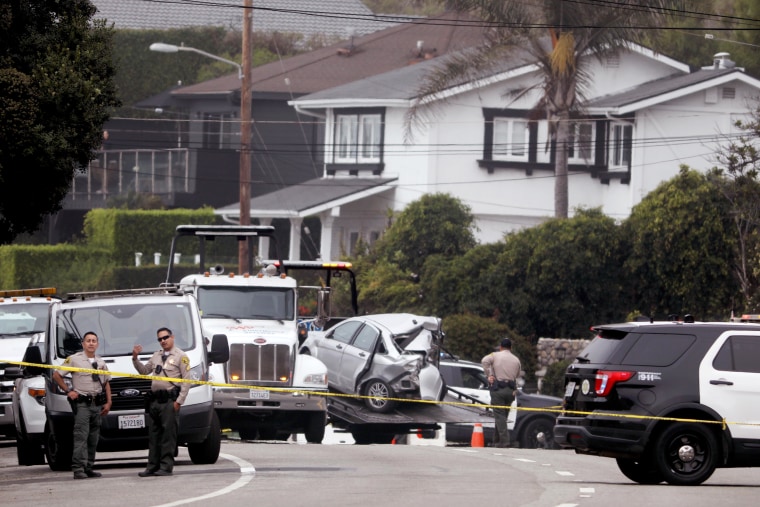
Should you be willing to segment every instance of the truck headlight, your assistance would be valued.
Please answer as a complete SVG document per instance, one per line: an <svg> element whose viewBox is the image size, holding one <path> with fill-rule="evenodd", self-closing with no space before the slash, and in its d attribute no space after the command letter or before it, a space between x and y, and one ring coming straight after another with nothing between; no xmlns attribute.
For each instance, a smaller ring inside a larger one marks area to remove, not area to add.
<svg viewBox="0 0 760 507"><path fill-rule="evenodd" d="M316 385L323 386L327 384L327 377L326 373L316 373L310 374L305 376L303 380L304 384Z"/></svg>

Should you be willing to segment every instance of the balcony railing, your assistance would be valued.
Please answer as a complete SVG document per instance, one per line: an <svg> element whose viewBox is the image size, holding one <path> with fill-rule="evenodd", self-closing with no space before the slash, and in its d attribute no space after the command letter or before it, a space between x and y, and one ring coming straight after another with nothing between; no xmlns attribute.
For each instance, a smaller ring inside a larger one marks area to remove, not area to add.
<svg viewBox="0 0 760 507"><path fill-rule="evenodd" d="M189 149L183 148L175 149L149 150L142 149L101 151L97 153L97 158L92 161L85 171L76 174L67 200L75 207L90 207L84 201L90 201L95 206L111 197L133 193L140 193L171 197L174 193L188 193L194 191L194 183L191 177Z"/></svg>

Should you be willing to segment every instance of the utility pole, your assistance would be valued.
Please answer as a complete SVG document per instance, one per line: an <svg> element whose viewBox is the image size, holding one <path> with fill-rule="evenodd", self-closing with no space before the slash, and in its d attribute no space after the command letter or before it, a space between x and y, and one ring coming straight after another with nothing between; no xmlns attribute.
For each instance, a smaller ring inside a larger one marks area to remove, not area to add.
<svg viewBox="0 0 760 507"><path fill-rule="evenodd" d="M250 225L251 175L252 102L251 69L251 41L253 6L253 0L244 0L242 39L242 66L243 74L241 84L240 139L239 196L239 225ZM249 238L239 242L238 272L241 274L249 271Z"/></svg>

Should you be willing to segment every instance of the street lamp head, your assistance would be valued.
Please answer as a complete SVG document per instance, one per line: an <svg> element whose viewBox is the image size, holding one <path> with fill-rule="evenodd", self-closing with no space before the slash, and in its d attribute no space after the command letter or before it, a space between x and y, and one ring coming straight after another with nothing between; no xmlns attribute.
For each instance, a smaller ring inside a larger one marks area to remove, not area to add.
<svg viewBox="0 0 760 507"><path fill-rule="evenodd" d="M149 50L153 51L165 53L176 53L179 51L179 47L175 45L168 44L159 42L157 42L150 45Z"/></svg>

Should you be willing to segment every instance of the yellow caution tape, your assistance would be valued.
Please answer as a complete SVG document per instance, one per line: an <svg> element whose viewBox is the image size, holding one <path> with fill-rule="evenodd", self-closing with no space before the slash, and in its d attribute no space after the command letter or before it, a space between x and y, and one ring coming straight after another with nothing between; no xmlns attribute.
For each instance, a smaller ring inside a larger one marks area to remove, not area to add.
<svg viewBox="0 0 760 507"><path fill-rule="evenodd" d="M599 418L607 417L625 419L650 420L715 424L720 424L724 431L728 425L737 425L760 426L760 423L739 422L727 421L723 419L719 421L698 419L625 414L597 411L578 411L568 410L558 405L556 406L536 408L530 407L518 407L451 401L426 400L388 397L384 399L394 402L458 406L487 409L506 409L530 412L543 412L560 414L593 416ZM261 386L254 386L198 380L120 372L107 370L107 375L114 377L122 377L142 379L151 381L158 380L177 383L186 383L216 387L232 388L244 390L261 390L286 393L296 393L308 395L339 398L366 399L375 399L379 397L371 396L339 393L324 391L311 391L302 389ZM103 375L105 370L72 367L5 360L0 359L0 363L35 367L54 370L61 370Z"/></svg>

